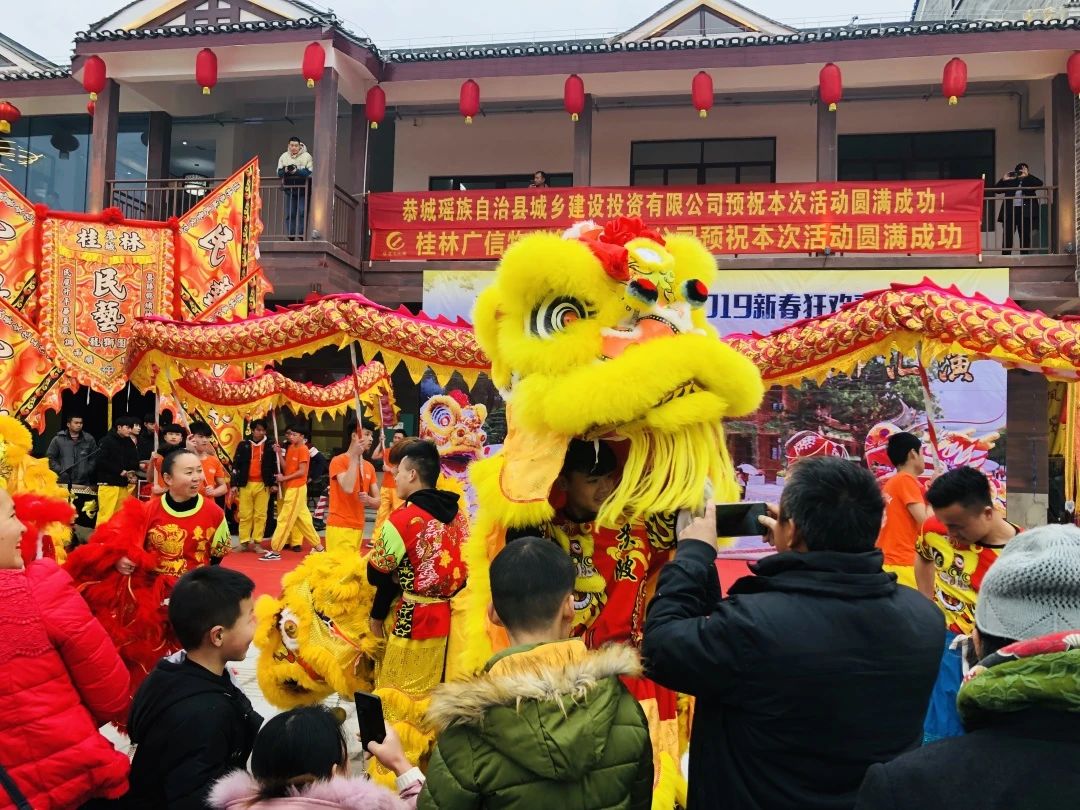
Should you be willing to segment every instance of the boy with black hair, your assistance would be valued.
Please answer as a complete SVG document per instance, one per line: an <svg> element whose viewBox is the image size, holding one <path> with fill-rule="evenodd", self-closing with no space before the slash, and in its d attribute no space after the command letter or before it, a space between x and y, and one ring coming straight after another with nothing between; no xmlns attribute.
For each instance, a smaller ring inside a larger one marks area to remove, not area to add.
<svg viewBox="0 0 1080 810"><path fill-rule="evenodd" d="M367 508L377 508L380 504L379 488L374 466L363 457L372 444L374 425L364 419L358 432L355 420L350 420L347 427L351 442L347 451L337 455L331 460L329 468L329 505L326 523L326 544L327 548L344 547L360 552L363 540Z"/></svg>
<svg viewBox="0 0 1080 810"><path fill-rule="evenodd" d="M924 729L925 742L962 735L963 729L956 707L956 696L962 680L962 663L959 651L952 647L956 637L970 635L975 625L975 609L983 579L1008 543L1023 530L1007 521L1004 514L994 507L989 480L982 472L970 467L961 467L945 473L935 480L927 491L927 498L934 515L927 520L917 544L916 577L920 591L935 602L944 616L947 633L939 676L932 695Z"/></svg>
<svg viewBox="0 0 1080 810"><path fill-rule="evenodd" d="M376 589L370 612L369 627L374 636L387 639L383 658L376 664L375 693L388 696L383 705L388 722L420 724L424 703L443 676L451 617L451 599L465 586L467 569L462 557L462 548L468 534L468 521L459 506L458 494L436 489L440 472L440 458L435 444L418 438L398 445L401 457L396 476L396 491L404 503L388 517L375 539L368 560L368 580ZM418 757L423 751L408 751L411 757Z"/></svg>
<svg viewBox="0 0 1080 810"><path fill-rule="evenodd" d="M232 484L234 493L238 496L239 510L238 538L241 550L255 552L263 539L267 520L271 491L276 485L275 477L278 471L277 458L273 448L267 449L267 423L260 418L250 422L250 438L241 441L234 456Z"/></svg>
<svg viewBox="0 0 1080 810"><path fill-rule="evenodd" d="M922 526L929 514L919 477L925 470L925 462L922 453L922 442L911 432L899 432L889 437L886 450L890 460L897 472L886 481L882 489L886 507L877 545L884 555L883 570L895 573L900 584L913 588L917 587L914 570L915 560L915 548Z"/></svg>
<svg viewBox="0 0 1080 810"><path fill-rule="evenodd" d="M95 468L98 486L97 526L101 526L116 512L133 491L140 466L137 447L132 438L132 429L139 422L135 417L126 416L115 419L113 429L103 437L97 457Z"/></svg>
<svg viewBox="0 0 1080 810"><path fill-rule="evenodd" d="M145 414L142 419L142 427L137 437L137 443L140 461L146 462L150 460L154 451L154 437L158 430L158 425L156 417L152 414Z"/></svg>
<svg viewBox="0 0 1080 810"><path fill-rule="evenodd" d="M224 509L224 497L228 491L228 477L224 467L218 457L212 441L214 433L211 427L206 422L196 421L190 424L191 441L193 448L200 458L204 470L205 486L203 494L217 503Z"/></svg>
<svg viewBox="0 0 1080 810"><path fill-rule="evenodd" d="M519 807L599 807L644 810L652 805L653 753L644 712L619 679L640 675L641 663L635 650L615 643L599 651L588 651L580 639L568 639L575 615L573 590L577 571L566 555L547 539L526 536L506 546L490 564L492 602L488 617L507 631L512 646L490 659L483 674L468 681L443 684L434 692L428 716L439 736L417 807L446 809Z"/></svg>
<svg viewBox="0 0 1080 810"><path fill-rule="evenodd" d="M186 573L173 587L168 610L170 623L184 650L160 661L136 693L129 720L130 737L137 747L130 776L131 790L124 805L132 810L204 810L206 797L215 781L233 769L245 767L262 719L227 671L228 663L245 659L256 625L253 602L254 582L242 573L219 567L206 567Z"/></svg>
<svg viewBox="0 0 1080 810"><path fill-rule="evenodd" d="M271 548L258 559L265 561L280 560L280 550L288 544L291 551L300 551L304 540L308 541L316 552L324 552L325 548L313 524L311 514L307 504L307 485L310 456L308 445L308 429L306 424L296 422L286 430L287 449L275 448L282 460L282 471L274 476L282 492L275 531L271 541Z"/></svg>
<svg viewBox="0 0 1080 810"><path fill-rule="evenodd" d="M157 451L152 454L149 467L148 479L151 483L153 496L162 495L168 488L165 483L162 471L162 465L164 457L173 451L183 447L188 434L182 426L174 424L165 424L160 429L160 443Z"/></svg>

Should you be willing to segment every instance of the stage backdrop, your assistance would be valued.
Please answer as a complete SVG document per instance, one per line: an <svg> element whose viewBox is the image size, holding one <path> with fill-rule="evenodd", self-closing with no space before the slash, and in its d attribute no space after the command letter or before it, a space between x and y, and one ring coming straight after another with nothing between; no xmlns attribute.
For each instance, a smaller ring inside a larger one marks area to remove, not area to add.
<svg viewBox="0 0 1080 810"><path fill-rule="evenodd" d="M927 439L928 477L935 462L945 468L966 464L978 466L990 476L1002 504L1005 496L1006 371L996 363L952 355L925 368L932 412L927 419L927 398L917 359L896 354L870 361L853 376L835 375L820 385L806 380L800 387L772 388L756 415L726 423L730 449L749 500L777 500L788 464L804 455L827 454L864 460L882 481L895 472L884 457L884 444L891 433L906 429ZM724 270L707 306L709 320L722 336L753 332L767 333L798 320L830 313L867 293L889 287L890 283L915 284L926 278L942 286L956 285L964 294L980 293L997 302L1008 297L1008 269L973 268L956 270ZM470 319L475 296L494 280L491 270L433 270L425 271L423 309L428 315ZM738 558L754 558L771 550L757 538L740 538L721 555ZM928 449L931 423L938 437L938 458Z"/></svg>

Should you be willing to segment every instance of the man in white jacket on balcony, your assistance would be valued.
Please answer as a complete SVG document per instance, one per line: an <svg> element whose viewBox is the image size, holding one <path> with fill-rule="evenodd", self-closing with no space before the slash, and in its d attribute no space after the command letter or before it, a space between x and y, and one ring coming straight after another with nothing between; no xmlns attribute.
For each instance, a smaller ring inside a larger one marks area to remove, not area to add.
<svg viewBox="0 0 1080 810"><path fill-rule="evenodd" d="M287 151L280 156L277 167L277 174L282 180L285 203L285 228L290 240L303 239L306 232L306 214L309 179L313 170L313 161L305 146L296 135L289 139Z"/></svg>

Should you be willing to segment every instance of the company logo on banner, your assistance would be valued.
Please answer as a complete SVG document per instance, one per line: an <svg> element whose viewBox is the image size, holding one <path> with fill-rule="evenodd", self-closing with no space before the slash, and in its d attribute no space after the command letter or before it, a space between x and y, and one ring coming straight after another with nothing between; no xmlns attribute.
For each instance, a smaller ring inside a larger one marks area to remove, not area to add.
<svg viewBox="0 0 1080 810"><path fill-rule="evenodd" d="M137 318L172 312L173 285L173 228L126 223L113 225L87 221L47 218L43 225L42 243L41 302L43 337L56 362L75 380L109 396L124 386L123 365L129 331Z"/></svg>
<svg viewBox="0 0 1080 810"><path fill-rule="evenodd" d="M767 394L760 410L748 418L726 422L729 447L748 500L777 501L789 464L809 455L832 455L865 463L882 481L894 472L883 453L889 435L902 429L923 437L929 476L934 471L935 455L929 448L929 427L935 426L941 463L947 468L972 465L989 475L999 503L1005 499L1006 369L993 361L973 361L960 353L947 356L927 367L931 414L917 359L894 354L869 360L850 375L836 374L820 384L806 380L799 386L773 387ZM916 284L927 278L944 288L955 284L965 295L980 293L997 302L1008 298L1008 270L976 268L955 270L723 270L720 289L713 292L706 306L709 320L722 336L738 333L768 333L801 319L830 314L844 305L892 284ZM495 279L491 270L436 270L424 272L423 310L430 316L470 319L476 296ZM742 538L720 552L722 556L753 558L772 551L758 538Z"/></svg>
<svg viewBox="0 0 1080 810"><path fill-rule="evenodd" d="M736 255L821 252L979 254L983 191L982 180L953 181L702 186L690 188L605 187L449 192L399 192L370 194L371 259L433 259L458 260L499 258L511 243L530 233L545 230L559 232L586 218L600 221L621 216L640 217L662 233L678 232L698 237L712 253Z"/></svg>

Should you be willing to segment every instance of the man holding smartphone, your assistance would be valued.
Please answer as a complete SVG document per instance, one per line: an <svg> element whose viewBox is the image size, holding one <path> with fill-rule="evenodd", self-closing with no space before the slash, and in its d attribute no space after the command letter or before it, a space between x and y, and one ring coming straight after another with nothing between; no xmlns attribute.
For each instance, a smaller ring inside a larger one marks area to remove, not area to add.
<svg viewBox="0 0 1080 810"><path fill-rule="evenodd" d="M282 182L285 206L285 228L290 241L297 239L302 241L305 236L308 189L308 181L313 171L313 162L312 157L298 136L293 136L289 139L287 150L280 156L277 167L277 173Z"/></svg>
<svg viewBox="0 0 1080 810"><path fill-rule="evenodd" d="M664 686L696 697L689 765L689 810L723 807L799 808L851 808L868 766L892 759L920 742L923 714L936 676L944 632L933 605L914 590L898 586L894 575L882 570L883 553L875 547L885 505L874 475L848 460L822 456L802 459L791 471L778 508L761 518L778 553L751 565L755 575L738 580L722 599L716 566L716 510L713 504L679 532L677 556L664 567L646 618L642 651L648 675Z"/></svg>

